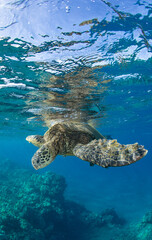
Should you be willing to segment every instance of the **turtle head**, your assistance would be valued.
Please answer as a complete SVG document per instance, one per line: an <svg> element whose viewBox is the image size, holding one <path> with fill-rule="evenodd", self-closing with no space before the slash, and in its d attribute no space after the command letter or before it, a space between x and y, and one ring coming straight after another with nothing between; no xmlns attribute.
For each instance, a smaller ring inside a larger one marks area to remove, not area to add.
<svg viewBox="0 0 152 240"><path fill-rule="evenodd" d="M37 151L32 158L32 163L33 167L37 170L41 168L43 168L50 164L52 162L53 162L54 159L56 155L52 152L54 151L51 151L49 146L47 145L49 144L45 144L41 146Z"/></svg>
<svg viewBox="0 0 152 240"><path fill-rule="evenodd" d="M31 143L36 146L39 147L40 147L45 143L44 138L43 136L39 135L29 135L31 136L27 136L26 139L29 143Z"/></svg>

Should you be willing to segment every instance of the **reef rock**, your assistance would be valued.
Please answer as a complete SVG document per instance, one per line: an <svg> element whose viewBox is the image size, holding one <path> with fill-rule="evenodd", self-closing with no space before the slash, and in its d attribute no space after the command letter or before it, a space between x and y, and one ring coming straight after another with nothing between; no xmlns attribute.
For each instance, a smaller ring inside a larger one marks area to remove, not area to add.
<svg viewBox="0 0 152 240"><path fill-rule="evenodd" d="M64 193L66 186L65 178L50 172L42 174L33 173L28 170L7 168L3 166L0 177L0 239L14 240L18 240L22 239L27 240L66 240L89 239L90 233L96 229L100 229L106 226L109 227L121 226L125 223L123 219L121 219L113 209L109 209L100 214L96 214L89 211L84 207L74 202L66 200L64 197Z"/></svg>

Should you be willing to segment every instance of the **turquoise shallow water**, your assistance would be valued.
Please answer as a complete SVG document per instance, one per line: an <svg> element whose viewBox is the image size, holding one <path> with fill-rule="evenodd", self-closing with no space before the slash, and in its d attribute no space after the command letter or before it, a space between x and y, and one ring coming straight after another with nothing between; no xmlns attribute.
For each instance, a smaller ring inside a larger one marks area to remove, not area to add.
<svg viewBox="0 0 152 240"><path fill-rule="evenodd" d="M0 233L2 239L43 239L51 240L58 239L63 240L73 239L108 240L116 239L152 240L152 178L151 173L152 165L151 161L152 117L152 5L150 1L121 1L113 0L109 2L104 0L76 1L37 1L26 0L22 1L8 0L0 3L0 100L0 145L1 173L0 177L1 205ZM125 167L105 169L97 166L90 167L88 163L73 156L58 156L52 164L41 170L35 171L31 164L31 159L37 148L25 141L27 135L44 134L51 119L77 120L90 123L104 135L108 135L124 144L139 142L148 150L148 155L136 163ZM45 185L49 186L51 179L55 179L51 185L45 189ZM104 214L105 209L114 209L115 213L110 210ZM15 192L19 187L23 193ZM14 202L19 204L12 209ZM84 227L76 234L81 225ZM48 172L56 175L44 175ZM39 185L34 185L33 181L37 181ZM91 225L90 232L86 229ZM5 204L5 198L10 200ZM60 179L58 175L65 177ZM85 210L79 206L85 206ZM64 180L67 185L65 189Z"/></svg>

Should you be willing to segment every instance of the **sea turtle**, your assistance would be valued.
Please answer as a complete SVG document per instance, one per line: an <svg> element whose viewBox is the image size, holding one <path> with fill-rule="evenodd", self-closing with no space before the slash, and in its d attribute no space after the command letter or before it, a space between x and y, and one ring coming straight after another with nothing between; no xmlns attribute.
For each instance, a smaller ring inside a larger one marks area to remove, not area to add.
<svg viewBox="0 0 152 240"><path fill-rule="evenodd" d="M94 128L88 124L78 122L66 121L59 121L57 120L52 122L48 131L43 135L45 136L35 135L27 136L26 141L30 142L39 148L32 158L32 164L35 169L43 168L51 163L55 158L58 154L66 156L67 155L73 155L78 157L83 160L90 162L90 166L96 164L103 167L125 166L137 161L146 155L148 151L142 145L138 145L138 143L125 145L122 145L117 142L117 140L109 140L104 137Z"/></svg>

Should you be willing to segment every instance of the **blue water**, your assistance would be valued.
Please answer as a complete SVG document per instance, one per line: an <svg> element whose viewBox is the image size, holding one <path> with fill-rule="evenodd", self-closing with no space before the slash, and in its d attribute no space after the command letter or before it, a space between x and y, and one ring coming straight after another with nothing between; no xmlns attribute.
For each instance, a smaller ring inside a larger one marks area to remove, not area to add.
<svg viewBox="0 0 152 240"><path fill-rule="evenodd" d="M2 0L0 4L0 124L0 159L7 162L1 168L1 173L5 172L5 167L9 161L17 169L25 169L33 174L42 175L49 171L64 177L67 185L64 195L65 199L82 205L87 209L98 214L107 209L114 208L118 215L126 219L128 225L140 222L146 212L152 211L152 165L151 160L152 152L151 148L152 130L152 6L151 1L133 0L123 1L113 0L109 1L101 0L85 0L77 1L67 0L59 1L53 0L49 1L39 0L34 1L28 0ZM109 135L123 144L138 143L144 145L148 152L147 156L136 163L125 167L105 169L97 166L90 167L88 163L73 156L58 156L52 164L45 168L37 171L31 166L31 159L37 148L25 141L27 135L44 134L47 129L47 125L50 119L70 119L91 123L104 135ZM110 230L101 228L97 236L87 235L87 239L99 239L108 240L112 239L113 230L111 226ZM127 236L118 239L152 240L149 234L145 238L142 234L135 239ZM6 239L18 239L13 237L6 233ZM58 237L51 238L47 237L43 239L58 239ZM4 177L0 177L2 186ZM30 239L24 235L22 239ZM21 181L17 176L15 181ZM8 194L8 198L13 196ZM59 238L60 240L69 238Z"/></svg>

